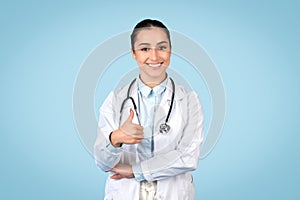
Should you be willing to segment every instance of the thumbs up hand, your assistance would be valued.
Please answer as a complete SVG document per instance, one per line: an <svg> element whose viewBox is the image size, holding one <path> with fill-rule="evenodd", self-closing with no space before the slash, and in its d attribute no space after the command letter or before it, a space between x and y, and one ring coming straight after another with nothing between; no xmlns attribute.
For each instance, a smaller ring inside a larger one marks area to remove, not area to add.
<svg viewBox="0 0 300 200"><path fill-rule="evenodd" d="M126 121L122 124L120 128L112 132L111 137L111 142L114 146L118 147L121 146L122 143L127 144L133 144L140 143L144 137L143 129L144 129L141 125L133 123L132 121L134 117L134 112L131 108L130 110L130 114Z"/></svg>
<svg viewBox="0 0 300 200"><path fill-rule="evenodd" d="M130 114L128 118L127 119L128 122L132 122L132 121L134 117L134 110L133 112L132 108L130 108Z"/></svg>

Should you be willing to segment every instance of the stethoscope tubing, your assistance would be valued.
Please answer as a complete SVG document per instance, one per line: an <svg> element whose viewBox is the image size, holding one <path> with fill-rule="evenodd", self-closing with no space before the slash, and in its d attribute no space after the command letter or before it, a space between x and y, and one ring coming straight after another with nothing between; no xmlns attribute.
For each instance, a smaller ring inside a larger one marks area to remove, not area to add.
<svg viewBox="0 0 300 200"><path fill-rule="evenodd" d="M122 112L123 108L126 102L126 101L130 99L133 105L135 112L136 113L139 124L141 125L141 123L139 117L139 113L137 111L137 106L134 100L130 95L130 93L132 86L136 80L136 77L130 84L127 91L127 96L123 101L121 105L120 112L120 117L119 124L121 120ZM172 110L175 94L175 84L172 78L170 78L172 86L172 93L171 102L166 119L165 118L165 122L159 127L162 127L162 125L169 127L168 130L160 130L161 133L167 133L171 127L167 124Z"/></svg>

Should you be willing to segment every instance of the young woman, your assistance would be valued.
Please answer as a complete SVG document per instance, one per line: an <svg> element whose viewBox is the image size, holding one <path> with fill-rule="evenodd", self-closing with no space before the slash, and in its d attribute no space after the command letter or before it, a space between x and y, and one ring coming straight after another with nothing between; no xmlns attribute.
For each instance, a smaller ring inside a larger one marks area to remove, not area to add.
<svg viewBox="0 0 300 200"><path fill-rule="evenodd" d="M133 200L143 199L147 200L158 199L170 199L175 200L194 199L194 189L192 176L189 172L197 168L200 151L200 145L203 139L203 114L199 99L195 92L187 90L183 87L174 83L173 79L165 72L170 64L171 50L170 32L161 21L147 19L138 23L131 34L132 56L136 61L140 69L139 76L134 78L132 82L122 88L110 93L100 108L99 127L99 133L94 148L95 159L98 166L103 170L111 173L106 182L105 199L123 199Z"/></svg>

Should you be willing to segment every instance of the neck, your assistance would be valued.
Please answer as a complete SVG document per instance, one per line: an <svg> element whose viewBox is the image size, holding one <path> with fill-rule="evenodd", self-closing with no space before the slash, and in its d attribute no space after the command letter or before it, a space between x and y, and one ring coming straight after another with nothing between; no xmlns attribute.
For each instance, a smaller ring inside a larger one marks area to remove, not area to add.
<svg viewBox="0 0 300 200"><path fill-rule="evenodd" d="M164 76L162 78L154 80L146 79L144 76L143 78L140 74L139 76L142 82L146 85L151 88L155 88L154 87L160 84L166 79L167 75L168 74L164 74Z"/></svg>

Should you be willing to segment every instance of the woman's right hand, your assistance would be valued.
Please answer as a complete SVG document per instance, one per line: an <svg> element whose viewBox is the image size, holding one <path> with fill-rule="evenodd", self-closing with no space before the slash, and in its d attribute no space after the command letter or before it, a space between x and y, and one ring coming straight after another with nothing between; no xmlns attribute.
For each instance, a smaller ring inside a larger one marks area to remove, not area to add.
<svg viewBox="0 0 300 200"><path fill-rule="evenodd" d="M140 143L144 137L143 129L144 129L141 125L133 123L132 121L134 116L134 113L132 109L130 109L130 114L127 120L122 124L120 128L112 132L110 137L112 145L116 147L120 147L122 143L127 144L133 144Z"/></svg>

